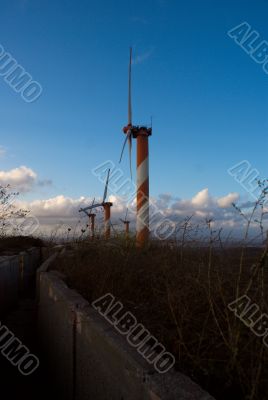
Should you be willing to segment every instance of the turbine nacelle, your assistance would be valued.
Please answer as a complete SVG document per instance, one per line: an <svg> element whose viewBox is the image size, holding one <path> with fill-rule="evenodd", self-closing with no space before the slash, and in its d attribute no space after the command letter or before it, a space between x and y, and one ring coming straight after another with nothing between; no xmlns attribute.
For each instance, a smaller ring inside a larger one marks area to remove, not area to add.
<svg viewBox="0 0 268 400"><path fill-rule="evenodd" d="M129 134L131 133L132 138L136 139L139 136L147 136L147 137L152 135L152 129L151 127L149 128L145 126L127 126L123 128L123 132L128 135Z"/></svg>
<svg viewBox="0 0 268 400"><path fill-rule="evenodd" d="M130 222L131 221L123 220L120 218L120 221L125 224L129 224Z"/></svg>

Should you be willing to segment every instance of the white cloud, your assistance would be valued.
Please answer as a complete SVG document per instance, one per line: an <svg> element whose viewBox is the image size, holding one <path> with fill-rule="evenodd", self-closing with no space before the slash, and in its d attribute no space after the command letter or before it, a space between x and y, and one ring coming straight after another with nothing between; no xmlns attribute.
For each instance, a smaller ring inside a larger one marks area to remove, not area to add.
<svg viewBox="0 0 268 400"><path fill-rule="evenodd" d="M207 188L204 189L196 194L192 199L192 201L191 201L194 206L197 207L207 208L208 207L210 202L210 198L209 193Z"/></svg>
<svg viewBox="0 0 268 400"><path fill-rule="evenodd" d="M169 193L162 193L164 194L159 194L157 201L157 205L161 208L165 208L168 207L172 200L173 199L171 194Z"/></svg>
<svg viewBox="0 0 268 400"><path fill-rule="evenodd" d="M92 204L93 199L84 197L75 198L67 197L63 195L59 195L52 198L47 199L35 200L29 202L21 201L17 203L19 207L26 208L30 210L36 217L61 219L68 218L78 218L86 214L79 214L79 209L87 206ZM113 202L113 206L112 210L114 216L120 214L126 210L126 206L120 199L115 196L111 195L108 200ZM101 203L102 200L96 198L94 203Z"/></svg>
<svg viewBox="0 0 268 400"><path fill-rule="evenodd" d="M13 188L21 192L26 192L30 190L36 182L37 178L37 174L31 169L25 166L20 166L20 167L12 169L8 171L0 171L0 184L5 185L9 184Z"/></svg>
<svg viewBox="0 0 268 400"><path fill-rule="evenodd" d="M225 208L229 207L239 199L239 194L237 193L231 193L226 196L222 197L217 200L219 207L224 208Z"/></svg>
<svg viewBox="0 0 268 400"><path fill-rule="evenodd" d="M60 195L56 196L56 197L44 200L36 200L29 203L24 203L24 205L29 207L32 213L38 217L45 217L64 218L68 218L78 216L78 211L81 206L85 206L91 203L83 197L76 199L74 199Z"/></svg>
<svg viewBox="0 0 268 400"><path fill-rule="evenodd" d="M0 170L0 185L11 185L12 189L23 193L33 190L35 186L41 186L39 187L47 186L52 184L51 180L38 180L37 173L30 168L25 166L21 166L7 171ZM0 149L0 156L1 154L1 147Z"/></svg>

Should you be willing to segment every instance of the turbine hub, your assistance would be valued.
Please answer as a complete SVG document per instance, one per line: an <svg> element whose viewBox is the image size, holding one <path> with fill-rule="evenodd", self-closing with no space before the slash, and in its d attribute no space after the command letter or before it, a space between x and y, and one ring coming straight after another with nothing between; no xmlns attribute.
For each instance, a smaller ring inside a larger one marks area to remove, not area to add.
<svg viewBox="0 0 268 400"><path fill-rule="evenodd" d="M123 131L126 135L128 131L131 130L132 130L132 124L129 124L123 128Z"/></svg>

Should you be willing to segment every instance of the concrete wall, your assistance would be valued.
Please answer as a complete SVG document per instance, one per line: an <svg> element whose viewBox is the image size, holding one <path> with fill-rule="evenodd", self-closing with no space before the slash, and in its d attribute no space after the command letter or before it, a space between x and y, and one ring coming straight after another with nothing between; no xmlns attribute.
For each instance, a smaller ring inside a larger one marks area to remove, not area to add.
<svg viewBox="0 0 268 400"><path fill-rule="evenodd" d="M39 338L51 368L57 378L61 393L62 399L72 399L74 386L73 384L74 374L74 347L75 311L79 304L88 305L76 292L69 290L62 280L51 273L44 273L40 272L40 278L38 316ZM53 277L50 281L50 276Z"/></svg>
<svg viewBox="0 0 268 400"><path fill-rule="evenodd" d="M129 346L125 339L110 325L76 292L68 288L62 279L64 277L56 272L40 272L39 287L40 292L39 307L39 335L42 339L42 343L52 369L60 384L63 400L199 400L214 400L211 396L185 376L179 373L172 371L162 375L158 374L136 351Z"/></svg>
<svg viewBox="0 0 268 400"><path fill-rule="evenodd" d="M41 262L41 249L37 248L33 248L19 254L20 268L20 279L21 277L20 286L21 294L27 293L29 290L34 288L35 286L35 280L36 272Z"/></svg>
<svg viewBox="0 0 268 400"><path fill-rule="evenodd" d="M4 257L1 257L0 262L0 317L8 310L16 304L18 300L19 290L19 282L20 274L19 261L18 257L12 256L8 256Z"/></svg>
<svg viewBox="0 0 268 400"><path fill-rule="evenodd" d="M0 317L1 317L18 303L19 295L23 295L34 283L36 270L40 264L40 250L37 248L32 248L26 251L14 256L6 256L0 257Z"/></svg>

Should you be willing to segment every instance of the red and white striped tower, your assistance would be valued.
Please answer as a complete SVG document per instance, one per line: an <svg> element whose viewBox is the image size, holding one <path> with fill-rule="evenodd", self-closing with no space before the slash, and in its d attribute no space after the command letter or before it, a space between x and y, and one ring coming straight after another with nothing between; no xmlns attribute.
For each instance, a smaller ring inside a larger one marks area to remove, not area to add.
<svg viewBox="0 0 268 400"><path fill-rule="evenodd" d="M120 220L125 226L125 236L127 240L129 237L129 228L130 222L128 219L127 221L128 209L127 207L125 218L124 220L120 218Z"/></svg>
<svg viewBox="0 0 268 400"><path fill-rule="evenodd" d="M123 221L122 219L123 224L124 222L125 230L125 236L127 240L129 237L129 229L130 221L125 220Z"/></svg>
<svg viewBox="0 0 268 400"><path fill-rule="evenodd" d="M130 221L125 221L125 233L127 240L129 237L129 229Z"/></svg>
<svg viewBox="0 0 268 400"><path fill-rule="evenodd" d="M104 231L105 231L104 235L106 240L110 239L111 233L111 206L114 204L110 202L105 202L104 204L103 202L104 212Z"/></svg>
<svg viewBox="0 0 268 400"><path fill-rule="evenodd" d="M148 241L149 237L149 170L149 147L148 138L151 133L151 129L140 127L137 133L134 133L133 137L136 137L137 141L137 212L136 235L136 240L137 246L143 246Z"/></svg>
<svg viewBox="0 0 268 400"><path fill-rule="evenodd" d="M92 213L89 214L90 223L91 237L90 235L91 239L94 239L95 235L95 220L96 214Z"/></svg>
<svg viewBox="0 0 268 400"><path fill-rule="evenodd" d="M150 128L138 126L132 126L130 124L122 129L129 139L129 137L137 139L137 212L136 235L136 243L138 247L144 246L148 241L150 232L149 225L149 147L148 138L152 133L152 129Z"/></svg>
<svg viewBox="0 0 268 400"><path fill-rule="evenodd" d="M127 142L129 146L130 166L131 171L131 160L132 138L137 139L137 213L136 236L136 244L140 247L146 244L149 238L150 229L149 228L149 155L148 138L152 133L152 128L148 128L144 126L132 126L132 112L131 83L132 52L130 47L129 76L128 105L128 125L123 128L123 131L126 135L126 137L121 154L120 161L121 161L125 146Z"/></svg>

